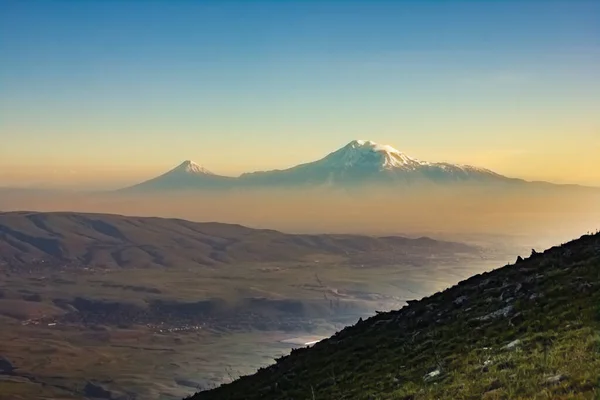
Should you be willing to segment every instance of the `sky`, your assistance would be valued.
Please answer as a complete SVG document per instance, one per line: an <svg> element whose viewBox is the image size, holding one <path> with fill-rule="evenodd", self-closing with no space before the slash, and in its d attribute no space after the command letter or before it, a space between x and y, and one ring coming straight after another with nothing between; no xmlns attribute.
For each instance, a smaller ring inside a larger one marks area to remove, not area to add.
<svg viewBox="0 0 600 400"><path fill-rule="evenodd" d="M596 1L182 1L36 1L0 0L0 186L116 186L152 177L190 158L217 173L233 175L248 171L287 167L319 158L356 138L388 144L418 159L473 164L521 178L600 185L600 2Z"/></svg>

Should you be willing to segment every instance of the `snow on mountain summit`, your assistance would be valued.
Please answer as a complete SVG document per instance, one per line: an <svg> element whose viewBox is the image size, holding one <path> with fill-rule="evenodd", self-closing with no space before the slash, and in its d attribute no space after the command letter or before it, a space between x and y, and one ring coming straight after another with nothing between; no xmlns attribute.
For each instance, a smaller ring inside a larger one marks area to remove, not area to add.
<svg viewBox="0 0 600 400"><path fill-rule="evenodd" d="M357 149L362 149L374 151L381 151L393 153L401 153L391 146L387 145L382 145L372 141L368 140L361 140L357 139L352 141L345 146L346 147Z"/></svg>
<svg viewBox="0 0 600 400"><path fill-rule="evenodd" d="M215 174L202 166L190 160L186 160L171 171L183 172L193 174L204 174L213 175Z"/></svg>
<svg viewBox="0 0 600 400"><path fill-rule="evenodd" d="M202 166L190 160L186 160L174 168L154 178L147 180L136 185L125 188L122 190L139 192L148 191L162 191L185 190L202 188L219 189L229 187L230 182L233 178L215 174Z"/></svg>
<svg viewBox="0 0 600 400"><path fill-rule="evenodd" d="M382 170L397 169L413 169L419 166L428 164L411 157L399 151L392 146L379 144L373 141L357 140L353 140L345 146L331 153L320 161L331 166L340 168L357 167L363 166Z"/></svg>

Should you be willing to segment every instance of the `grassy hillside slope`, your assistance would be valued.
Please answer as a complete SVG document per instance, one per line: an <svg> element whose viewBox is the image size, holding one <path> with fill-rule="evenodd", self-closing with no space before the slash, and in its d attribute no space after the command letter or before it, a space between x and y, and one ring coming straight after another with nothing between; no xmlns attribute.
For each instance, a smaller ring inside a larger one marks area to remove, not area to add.
<svg viewBox="0 0 600 400"><path fill-rule="evenodd" d="M600 399L600 234L583 236L579 239L485 274L474 276L449 289L418 301L411 302L401 310L379 314L344 330L310 348L297 349L271 366L260 370L254 375L242 377L230 384L191 396L192 400L233 399L404 399Z"/></svg>

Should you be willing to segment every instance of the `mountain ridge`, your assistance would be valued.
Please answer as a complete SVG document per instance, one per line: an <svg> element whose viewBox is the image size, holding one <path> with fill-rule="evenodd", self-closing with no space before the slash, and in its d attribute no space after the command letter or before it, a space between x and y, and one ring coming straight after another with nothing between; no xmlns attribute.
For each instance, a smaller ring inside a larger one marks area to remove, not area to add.
<svg viewBox="0 0 600 400"><path fill-rule="evenodd" d="M354 140L317 160L282 169L247 172L235 177L216 174L190 160L185 161L173 169L162 175L121 190L128 191L183 189L229 189L255 187L324 186L354 186L371 183L378 184L386 183L413 184L424 182L437 184L463 182L526 182L520 179L506 177L488 169L469 165L420 161L405 154L388 145L383 145L367 140Z"/></svg>
<svg viewBox="0 0 600 400"><path fill-rule="evenodd" d="M434 250L439 254L450 256L466 253L477 254L480 249L474 246L453 242L439 241L426 238L412 239L399 236L377 236L330 234L313 235L305 234L290 234L268 229L254 229L240 225L211 222L194 222L181 219L150 217L133 217L121 215L67 212L22 212L0 212L0 264L11 265L16 267L42 263L67 264L75 267L96 266L110 268L145 267L166 267L180 265L213 266L238 262L268 262L313 260L320 255L325 255L359 260L367 257L389 257L395 254L410 260L412 256Z"/></svg>
<svg viewBox="0 0 600 400"><path fill-rule="evenodd" d="M388 145L381 145L371 141L359 140L353 140L348 144L318 160L302 164L282 170L260 171L240 175L239 179L257 183L264 186L299 184L333 185L350 186L372 183L397 183L404 184L461 182L472 181L491 181L506 182L519 180L503 176L487 169L467 165L421 161L411 157Z"/></svg>

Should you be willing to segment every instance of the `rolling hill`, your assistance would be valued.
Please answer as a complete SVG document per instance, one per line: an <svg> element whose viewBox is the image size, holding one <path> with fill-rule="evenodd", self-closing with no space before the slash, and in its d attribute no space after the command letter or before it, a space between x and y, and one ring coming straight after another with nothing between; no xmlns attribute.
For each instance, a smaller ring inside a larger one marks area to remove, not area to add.
<svg viewBox="0 0 600 400"><path fill-rule="evenodd" d="M439 241L428 238L412 239L401 237L375 237L355 235L306 235L286 234L278 231L253 229L238 225L215 223L200 223L174 219L63 212L46 213L28 212L0 213L0 264L15 266L36 263L57 263L78 266L125 267L162 267L192 265L214 265L244 262L312 261L320 255L359 259L400 256L407 260L414 256L422 259L423 255L435 254L439 256L477 252L478 248L458 243Z"/></svg>
<svg viewBox="0 0 600 400"><path fill-rule="evenodd" d="M405 400L442 399L595 399L600 395L600 235L596 233L540 253L533 252L529 258L490 272L474 276L451 288L418 301L411 301L402 309L377 315L345 329L311 347L293 350L291 354L278 359L273 365L214 389L197 393L190 400L279 399L399 399Z"/></svg>

